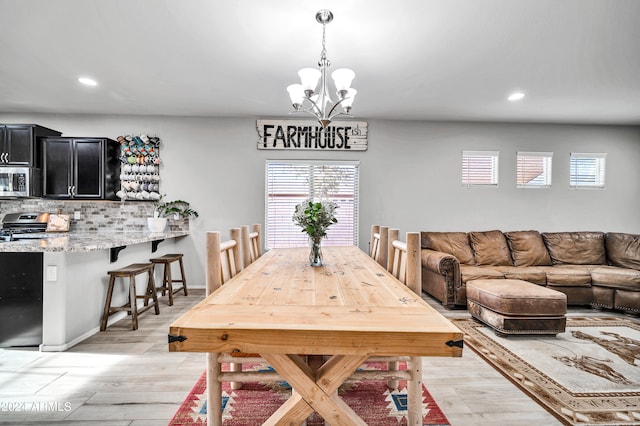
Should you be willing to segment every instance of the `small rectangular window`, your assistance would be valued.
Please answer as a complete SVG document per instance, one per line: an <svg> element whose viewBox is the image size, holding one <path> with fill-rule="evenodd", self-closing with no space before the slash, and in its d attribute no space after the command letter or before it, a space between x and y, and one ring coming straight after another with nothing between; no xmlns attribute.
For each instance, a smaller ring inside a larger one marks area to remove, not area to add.
<svg viewBox="0 0 640 426"><path fill-rule="evenodd" d="M604 188L605 184L605 167L606 153L570 153L570 187L575 188Z"/></svg>
<svg viewBox="0 0 640 426"><path fill-rule="evenodd" d="M551 188L552 164L552 159L553 153L549 152L517 152L516 174L517 188Z"/></svg>
<svg viewBox="0 0 640 426"><path fill-rule="evenodd" d="M462 186L467 187L489 186L493 187L497 187L498 183L498 165L499 151L462 151Z"/></svg>

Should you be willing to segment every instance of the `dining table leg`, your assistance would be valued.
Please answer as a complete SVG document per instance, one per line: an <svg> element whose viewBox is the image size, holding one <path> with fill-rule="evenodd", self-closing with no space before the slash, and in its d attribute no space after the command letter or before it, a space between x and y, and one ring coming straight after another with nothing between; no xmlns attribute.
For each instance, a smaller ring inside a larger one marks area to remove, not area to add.
<svg viewBox="0 0 640 426"><path fill-rule="evenodd" d="M221 365L218 361L219 353L207 353L206 360L207 366L206 370L207 402L207 426L222 426L222 384L219 380L219 376L221 372Z"/></svg>
<svg viewBox="0 0 640 426"><path fill-rule="evenodd" d="M417 425L422 425L423 413L422 375L422 357L411 356L407 367L410 371L411 378L407 384L407 392L408 396L407 407L407 414L408 426Z"/></svg>
<svg viewBox="0 0 640 426"><path fill-rule="evenodd" d="M369 358L365 355L356 355L352 356L338 355L333 356L315 371L299 356L282 354L266 353L261 355L296 391L263 425L300 424L315 411L331 424L366 426L366 424L337 394L337 388L364 362Z"/></svg>

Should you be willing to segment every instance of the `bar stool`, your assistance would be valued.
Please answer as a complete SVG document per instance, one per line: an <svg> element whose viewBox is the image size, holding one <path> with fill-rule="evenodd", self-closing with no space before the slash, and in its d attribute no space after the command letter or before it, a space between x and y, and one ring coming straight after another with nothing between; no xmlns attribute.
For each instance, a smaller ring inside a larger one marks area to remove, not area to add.
<svg viewBox="0 0 640 426"><path fill-rule="evenodd" d="M108 271L110 277L104 311L101 322L100 331L106 330L108 317L113 314L120 311L126 311L132 316L132 330L138 330L138 315L153 307L156 315L160 315L158 301L155 289L154 274L154 263L136 263L116 270ZM115 284L116 278L126 278L129 277L129 300L127 304L120 306L111 306L113 289ZM136 276L144 273L148 274L146 290L144 295L136 295ZM140 309L137 308L137 299L144 299L144 307ZM149 299L153 300L149 304Z"/></svg>
<svg viewBox="0 0 640 426"><path fill-rule="evenodd" d="M163 297L167 291L169 298L169 306L173 306L173 295L179 291L184 290L184 295L187 296L187 286L183 263L183 254L166 254L166 255L156 258L149 259L154 264L160 264L164 265L163 279L162 286L156 288L156 291L162 290L162 295ZM179 263L181 279L173 279L171 272L171 263L178 261ZM176 289L173 289L173 283L182 283L182 285Z"/></svg>

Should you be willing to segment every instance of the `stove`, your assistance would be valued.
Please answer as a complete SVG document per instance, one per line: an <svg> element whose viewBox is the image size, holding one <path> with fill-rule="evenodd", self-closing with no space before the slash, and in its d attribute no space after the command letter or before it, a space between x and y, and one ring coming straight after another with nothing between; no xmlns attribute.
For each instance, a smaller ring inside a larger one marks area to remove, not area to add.
<svg viewBox="0 0 640 426"><path fill-rule="evenodd" d="M2 227L0 230L0 241L10 241L22 239L35 238L37 234L46 232L47 225L49 217L49 213L35 212L27 212L23 213L9 213L5 215L2 221Z"/></svg>

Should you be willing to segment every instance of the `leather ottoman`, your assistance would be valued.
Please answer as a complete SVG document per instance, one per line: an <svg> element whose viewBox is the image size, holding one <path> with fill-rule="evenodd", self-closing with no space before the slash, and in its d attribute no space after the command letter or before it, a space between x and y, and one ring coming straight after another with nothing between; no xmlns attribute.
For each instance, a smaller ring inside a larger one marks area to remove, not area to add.
<svg viewBox="0 0 640 426"><path fill-rule="evenodd" d="M480 279L466 282L467 303L468 309L473 318L482 322L494 329L497 334L509 335L516 334L555 334L565 332L567 299L564 293L521 280L511 279Z"/></svg>

